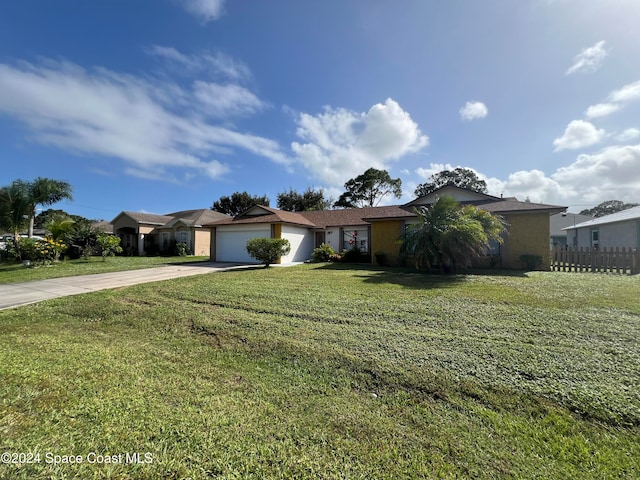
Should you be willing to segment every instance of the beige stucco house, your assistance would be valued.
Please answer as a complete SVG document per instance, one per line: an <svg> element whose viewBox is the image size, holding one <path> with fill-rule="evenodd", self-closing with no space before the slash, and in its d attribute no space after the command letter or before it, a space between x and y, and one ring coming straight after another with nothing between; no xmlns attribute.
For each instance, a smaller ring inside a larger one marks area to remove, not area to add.
<svg viewBox="0 0 640 480"><path fill-rule="evenodd" d="M356 243L362 253L370 255L374 264L382 259L386 264L393 265L401 264L399 238L406 225L419 221L414 208L431 205L440 196L451 196L461 203L472 204L503 217L508 225L503 244L494 246L492 253L499 258L499 265L505 268L523 269L522 255L536 255L542 258L542 268L549 268L550 262L550 215L565 211L566 207L519 201L515 198L500 198L452 186L446 186L404 205L292 213L262 206L256 206L233 218L229 217L207 225L211 230L211 259L215 261L254 262L245 249L247 239L258 237L287 238L291 245L291 252L281 259L281 263L290 263L309 259L314 248L323 243L330 244L335 251L347 250Z"/></svg>
<svg viewBox="0 0 640 480"><path fill-rule="evenodd" d="M186 243L194 255L203 256L210 255L211 228L205 225L230 217L221 213L206 209L199 209L174 212L163 215L135 212L123 211L112 220L113 233L121 238L121 245L126 255L144 255L167 250L172 241Z"/></svg>

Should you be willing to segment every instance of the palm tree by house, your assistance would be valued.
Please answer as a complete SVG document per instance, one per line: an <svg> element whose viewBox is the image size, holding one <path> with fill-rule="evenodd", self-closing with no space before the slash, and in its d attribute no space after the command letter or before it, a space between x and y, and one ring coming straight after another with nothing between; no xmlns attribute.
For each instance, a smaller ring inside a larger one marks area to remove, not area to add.
<svg viewBox="0 0 640 480"><path fill-rule="evenodd" d="M11 232L14 236L14 240L18 240L20 231L28 225L29 214L31 204L29 194L29 187L27 183L21 180L15 180L8 186L0 188L0 230Z"/></svg>
<svg viewBox="0 0 640 480"><path fill-rule="evenodd" d="M36 209L37 205L50 206L64 199L72 200L72 188L70 184L64 181L39 177L32 182L28 183L29 213L28 212L29 219L28 236L33 237L34 221L36 214Z"/></svg>
<svg viewBox="0 0 640 480"><path fill-rule="evenodd" d="M413 257L416 267L429 269L433 266L438 266L443 272L447 270L455 272L457 267L470 265L473 259L484 255L492 240L502 244L501 234L505 229L505 224L501 218L472 205L460 205L455 199L445 196L437 199L430 208L422 207L416 212L420 220L418 224L408 226L400 238L401 244L400 252Z"/></svg>

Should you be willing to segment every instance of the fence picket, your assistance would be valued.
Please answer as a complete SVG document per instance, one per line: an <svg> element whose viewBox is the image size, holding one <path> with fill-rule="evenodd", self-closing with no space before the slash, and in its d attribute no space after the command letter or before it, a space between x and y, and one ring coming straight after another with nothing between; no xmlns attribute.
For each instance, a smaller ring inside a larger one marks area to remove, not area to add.
<svg viewBox="0 0 640 480"><path fill-rule="evenodd" d="M551 270L564 272L632 274L636 274L640 273L640 250L632 247L604 247L600 249L579 247L570 247L554 246L551 250Z"/></svg>

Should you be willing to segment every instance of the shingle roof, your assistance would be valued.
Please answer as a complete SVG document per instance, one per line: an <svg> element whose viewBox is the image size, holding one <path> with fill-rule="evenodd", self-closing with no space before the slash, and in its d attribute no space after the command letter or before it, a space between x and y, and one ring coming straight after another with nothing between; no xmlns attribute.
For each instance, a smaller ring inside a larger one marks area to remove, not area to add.
<svg viewBox="0 0 640 480"><path fill-rule="evenodd" d="M210 226L236 224L286 223L318 228L366 225L373 221L379 221L387 219L398 219L415 217L412 202L408 204L388 206L299 212L290 212L262 206L257 207L267 212L261 215L248 215L242 214L233 218L229 217L206 225ZM567 207L518 201L515 197L501 198L484 195L485 198L468 202L492 213L500 214L538 212L558 213L564 211Z"/></svg>
<svg viewBox="0 0 640 480"><path fill-rule="evenodd" d="M597 218L577 224L577 225L564 228L563 230L567 230L575 228L589 227L593 226L632 220L640 220L640 206L636 206L625 210Z"/></svg>
<svg viewBox="0 0 640 480"><path fill-rule="evenodd" d="M202 225L231 217L222 213L208 209L198 209L194 210L188 210L165 214L168 216L181 220L188 225Z"/></svg>
<svg viewBox="0 0 640 480"><path fill-rule="evenodd" d="M384 206L380 207L369 207L345 209L316 211L302 212L301 214L313 222L320 228L356 225L364 225L368 224L370 220L381 219L406 218L416 216L411 209L406 209L401 206Z"/></svg>
<svg viewBox="0 0 640 480"><path fill-rule="evenodd" d="M125 214L139 223L159 226L163 226L177 219L181 220L186 224L190 226L201 226L205 224L211 223L230 217L221 213L208 209L195 209L182 211L161 215L138 212L123 211L120 215Z"/></svg>
<svg viewBox="0 0 640 480"><path fill-rule="evenodd" d="M532 202L526 202L520 201L514 198L505 198L495 202L477 203L476 206L489 212L498 214L503 213L529 212L538 211L543 212L558 213L567 209L563 206L534 203Z"/></svg>
<svg viewBox="0 0 640 480"><path fill-rule="evenodd" d="M123 211L123 213L140 223L146 223L150 224L163 225L169 221L173 219L173 217L165 215L160 215L147 213L137 212Z"/></svg>
<svg viewBox="0 0 640 480"><path fill-rule="evenodd" d="M234 217L227 217L218 221L208 224L209 226L214 225L243 224L272 223L285 223L310 227L314 227L315 225L300 213L284 211L263 206L258 207L269 213L258 215L241 215Z"/></svg>

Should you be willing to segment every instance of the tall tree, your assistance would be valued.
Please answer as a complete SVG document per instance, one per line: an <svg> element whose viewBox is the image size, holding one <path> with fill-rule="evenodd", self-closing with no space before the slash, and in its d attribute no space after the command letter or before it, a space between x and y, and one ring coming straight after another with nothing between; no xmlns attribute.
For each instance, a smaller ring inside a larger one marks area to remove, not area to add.
<svg viewBox="0 0 640 480"><path fill-rule="evenodd" d="M402 182L400 178L392 179L386 170L378 170L374 168L368 168L363 174L351 179L344 184L346 190L334 204L335 207L352 208L370 206L377 206L382 199L389 194L393 194L396 198L400 198L402 193L401 188Z"/></svg>
<svg viewBox="0 0 640 480"><path fill-rule="evenodd" d="M15 242L19 240L19 232L28 225L30 206L29 187L27 183L21 180L14 180L11 185L4 187L0 189L0 229L13 233Z"/></svg>
<svg viewBox="0 0 640 480"><path fill-rule="evenodd" d="M322 189L316 190L310 188L310 187L301 194L291 188L288 192L279 193L277 197L277 207L282 210L295 212L306 211L325 210L329 208L331 203L330 200L326 200L324 197L324 192Z"/></svg>
<svg viewBox="0 0 640 480"><path fill-rule="evenodd" d="M29 225L28 236L32 238L33 234L34 222L36 214L36 209L37 205L50 206L64 199L72 199L72 188L70 184L64 181L39 177L32 182L28 183L30 209L29 214Z"/></svg>
<svg viewBox="0 0 640 480"><path fill-rule="evenodd" d="M604 202L603 202L592 208L583 210L579 213L582 215L590 215L594 217L600 217L628 209L640 205L636 203L625 203L619 200L609 200Z"/></svg>
<svg viewBox="0 0 640 480"><path fill-rule="evenodd" d="M453 197L444 196L437 199L430 208L423 207L416 211L421 221L417 224L408 226L400 238L401 244L400 253L413 256L416 268L425 268L429 269L433 266L438 266L443 272L447 270L455 272L457 267L470 265L473 259L484 254L491 241L502 243L501 233L505 230L505 224L501 218L472 205L461 206Z"/></svg>
<svg viewBox="0 0 640 480"><path fill-rule="evenodd" d="M428 181L419 185L413 193L418 197L425 196L443 186L450 185L472 190L481 193L488 193L486 182L480 179L474 171L466 168L462 168L458 167L453 170L444 170L432 175Z"/></svg>
<svg viewBox="0 0 640 480"><path fill-rule="evenodd" d="M235 216L247 210L253 206L257 205L270 206L270 200L266 195L262 196L252 196L245 191L243 192L236 192L230 196L223 196L218 200L213 203L211 209L218 212L233 216Z"/></svg>

